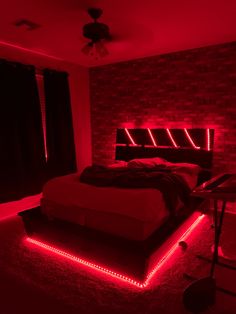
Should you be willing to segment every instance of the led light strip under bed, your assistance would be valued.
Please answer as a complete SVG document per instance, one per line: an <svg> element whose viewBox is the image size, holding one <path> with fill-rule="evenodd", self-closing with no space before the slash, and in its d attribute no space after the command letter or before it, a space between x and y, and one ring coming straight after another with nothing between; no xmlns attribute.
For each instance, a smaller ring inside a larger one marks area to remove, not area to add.
<svg viewBox="0 0 236 314"><path fill-rule="evenodd" d="M139 288L146 288L150 283L154 276L157 272L163 265L174 253L178 247L180 241L184 241L196 228L202 221L205 215L199 215L193 222L185 231L179 238L175 243L167 252L157 263L153 268L148 274L143 282L139 282L126 276L111 270L107 268L85 260L77 256L72 255L60 249L53 246L49 245L44 242L28 237L27 236L26 241L32 244L54 253L63 257L90 268L103 273L107 275L128 283Z"/></svg>

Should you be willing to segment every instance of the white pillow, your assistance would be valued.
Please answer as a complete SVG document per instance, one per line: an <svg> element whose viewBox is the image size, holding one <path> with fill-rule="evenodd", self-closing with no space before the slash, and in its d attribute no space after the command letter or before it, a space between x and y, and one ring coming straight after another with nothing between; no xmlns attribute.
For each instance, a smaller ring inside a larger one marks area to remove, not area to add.
<svg viewBox="0 0 236 314"><path fill-rule="evenodd" d="M115 161L114 163L108 165L107 167L112 169L116 168L114 169L121 168L126 168L128 163L129 162L123 161L117 160L119 161Z"/></svg>
<svg viewBox="0 0 236 314"><path fill-rule="evenodd" d="M169 163L168 161L162 158L158 157L153 157L155 158L150 158L134 159L128 162L128 168L153 168L160 165L168 165Z"/></svg>

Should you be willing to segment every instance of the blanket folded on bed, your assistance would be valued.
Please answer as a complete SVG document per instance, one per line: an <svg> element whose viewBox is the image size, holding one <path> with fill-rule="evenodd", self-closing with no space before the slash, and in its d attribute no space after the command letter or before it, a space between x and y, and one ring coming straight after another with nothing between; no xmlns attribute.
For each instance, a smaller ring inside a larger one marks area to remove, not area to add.
<svg viewBox="0 0 236 314"><path fill-rule="evenodd" d="M166 204L171 213L174 214L179 199L185 204L189 201L190 189L187 184L181 176L171 172L171 170L164 167L160 167L152 169L130 169L126 167L118 170L99 165L94 165L88 167L84 169L80 176L80 182L100 187L107 187L107 186L123 188L155 188L161 191L163 195Z"/></svg>

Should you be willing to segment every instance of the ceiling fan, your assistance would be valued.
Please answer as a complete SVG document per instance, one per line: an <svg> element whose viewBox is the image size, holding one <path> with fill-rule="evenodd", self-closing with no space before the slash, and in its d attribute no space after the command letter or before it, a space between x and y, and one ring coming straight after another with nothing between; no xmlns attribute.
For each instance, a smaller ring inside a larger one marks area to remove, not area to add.
<svg viewBox="0 0 236 314"><path fill-rule="evenodd" d="M90 40L81 50L84 54L89 55L91 55L97 57L104 57L108 55L109 54L107 49L104 43L107 41L111 40L110 30L109 29L108 25L105 24L97 21L101 16L103 12L102 9L98 8L89 8L88 11L89 16L95 21L92 22L84 25L83 28L83 36L86 38Z"/></svg>

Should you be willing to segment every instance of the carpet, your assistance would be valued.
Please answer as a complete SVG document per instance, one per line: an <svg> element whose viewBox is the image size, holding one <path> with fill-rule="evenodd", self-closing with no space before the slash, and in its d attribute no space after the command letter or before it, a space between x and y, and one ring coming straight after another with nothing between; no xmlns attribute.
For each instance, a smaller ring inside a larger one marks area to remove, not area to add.
<svg viewBox="0 0 236 314"><path fill-rule="evenodd" d="M188 249L183 251L180 246L167 263L161 268L152 285L146 290L140 290L121 282L108 279L106 275L96 273L92 270L86 269L73 262L49 253L38 248L27 245L23 240L25 234L21 218L17 216L0 221L0 294L1 298L0 309L0 314L35 313L72 314L76 313L85 314L101 313L124 314L149 314L160 313L164 314L177 313L188 313L182 303L183 290L190 284L183 276L185 272L198 277L203 277L208 275L210 267L208 263L196 258L196 254L210 257L213 234L211 226L211 217L207 216L195 232L188 240ZM226 214L222 233L221 246L227 256L236 256L236 215ZM236 298L217 291L216 304L204 313L225 314L236 314ZM236 271L216 266L216 279L217 285L230 290L236 292ZM236 261L231 264L236 266Z"/></svg>

